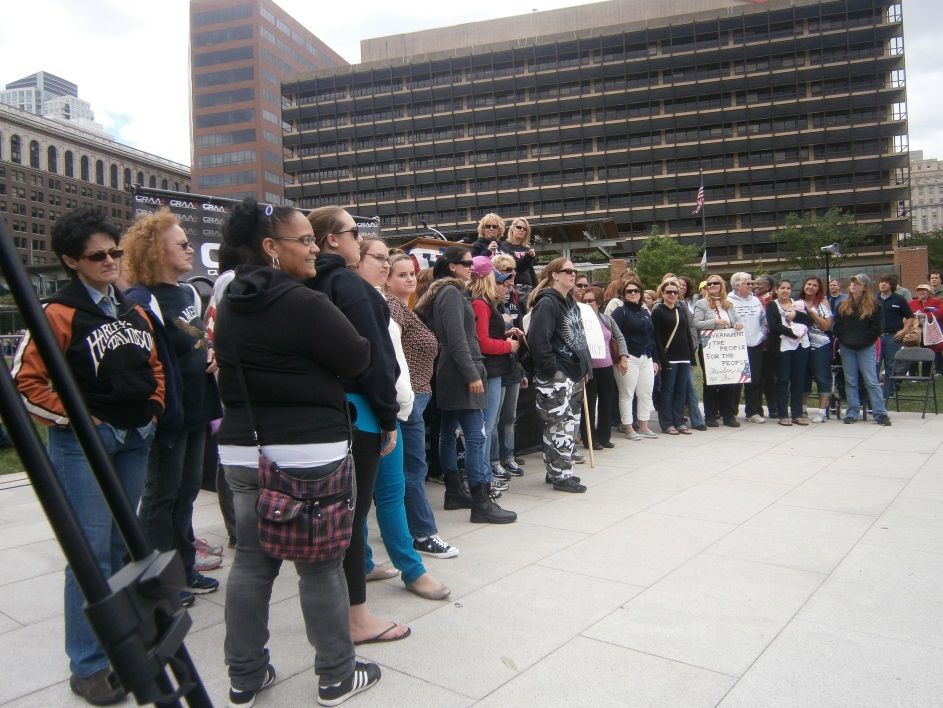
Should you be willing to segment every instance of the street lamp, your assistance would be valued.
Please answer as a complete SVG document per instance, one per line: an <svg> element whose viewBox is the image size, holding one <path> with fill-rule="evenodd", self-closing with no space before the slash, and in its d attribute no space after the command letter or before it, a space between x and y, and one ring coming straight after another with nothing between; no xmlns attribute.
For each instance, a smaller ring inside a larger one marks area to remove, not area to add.
<svg viewBox="0 0 943 708"><path fill-rule="evenodd" d="M839 243L834 243L823 247L820 250L825 262L826 278L825 286L827 290L830 279L830 258L834 256L837 257L841 256Z"/></svg>

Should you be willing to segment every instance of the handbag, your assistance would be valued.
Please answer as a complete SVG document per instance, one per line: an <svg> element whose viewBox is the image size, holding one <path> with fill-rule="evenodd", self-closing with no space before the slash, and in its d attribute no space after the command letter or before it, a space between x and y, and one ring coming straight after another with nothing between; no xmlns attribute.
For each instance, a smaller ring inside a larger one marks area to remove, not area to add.
<svg viewBox="0 0 943 708"><path fill-rule="evenodd" d="M291 474L280 469L276 463L264 454L259 429L254 418L241 360L235 354L236 368L253 432L253 438L259 452L259 496L256 504L258 533L261 548L266 555L277 559L306 563L314 563L335 560L343 556L351 540L355 501L353 456L351 448L352 436L350 413L346 405L348 429L348 445L346 457L329 473L315 479Z"/></svg>
<svg viewBox="0 0 943 708"><path fill-rule="evenodd" d="M919 318L914 317L912 326L909 329L904 335L902 341L904 346L911 347L919 347L922 343L922 328L919 322Z"/></svg>
<svg viewBox="0 0 943 708"><path fill-rule="evenodd" d="M927 311L926 316L926 322L923 329L923 342L928 347L932 347L938 345L943 344L943 331L940 326L938 319L931 313Z"/></svg>

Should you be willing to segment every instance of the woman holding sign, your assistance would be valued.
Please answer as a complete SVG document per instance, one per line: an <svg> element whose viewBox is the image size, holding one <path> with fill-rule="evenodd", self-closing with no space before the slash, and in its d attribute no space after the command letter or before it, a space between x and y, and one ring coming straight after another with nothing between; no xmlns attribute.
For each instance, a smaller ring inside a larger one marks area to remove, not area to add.
<svg viewBox="0 0 943 708"><path fill-rule="evenodd" d="M694 307L693 318L694 326L698 333L701 346L697 353L704 375L703 398L705 419L707 427L717 427L719 416L726 427L740 427L737 417L739 400L739 383L717 384L709 383L708 371L704 366L704 348L709 345L712 333L716 330L732 328L737 331L743 330L743 324L739 322L736 311L727 296L725 281L718 275L708 276L705 297L697 301Z"/></svg>
<svg viewBox="0 0 943 708"><path fill-rule="evenodd" d="M775 360L777 389L777 405L780 425L809 425L809 420L802 415L806 376L810 349L809 328L815 323L806 310L804 300L793 301L791 297L791 281L783 279L776 287L777 298L767 305L767 319L769 327L769 346ZM792 414L790 419L789 408Z"/></svg>

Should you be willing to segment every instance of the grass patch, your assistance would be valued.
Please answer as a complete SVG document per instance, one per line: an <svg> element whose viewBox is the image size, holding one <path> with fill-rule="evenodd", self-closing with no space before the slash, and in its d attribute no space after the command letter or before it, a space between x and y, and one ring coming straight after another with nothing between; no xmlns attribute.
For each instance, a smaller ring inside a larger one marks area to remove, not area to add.
<svg viewBox="0 0 943 708"><path fill-rule="evenodd" d="M24 467L14 447L0 449L0 475L24 472ZM38 432L44 446L45 446L48 438L47 427L34 421L34 425Z"/></svg>

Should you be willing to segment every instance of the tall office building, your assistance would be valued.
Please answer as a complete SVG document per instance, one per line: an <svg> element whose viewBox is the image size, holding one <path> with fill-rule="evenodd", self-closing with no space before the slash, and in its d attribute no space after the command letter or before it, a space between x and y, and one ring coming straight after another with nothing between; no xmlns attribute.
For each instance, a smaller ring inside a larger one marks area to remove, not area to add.
<svg viewBox="0 0 943 708"><path fill-rule="evenodd" d="M0 91L0 102L41 116L70 122L78 127L98 133L104 133L103 125L94 122L94 115L89 102L78 98L78 85L45 71L41 71L23 78L6 84L5 90Z"/></svg>
<svg viewBox="0 0 943 708"><path fill-rule="evenodd" d="M913 224L913 232L918 233L926 233L943 229L943 164L936 158L923 159L923 151L914 151L910 153L911 163L911 209Z"/></svg>
<svg viewBox="0 0 943 708"><path fill-rule="evenodd" d="M897 234L909 232L909 176L902 6L896 0L613 0L601 3L363 41L365 63L342 69L316 71L284 86L286 169L294 180L285 193L304 208L337 203L363 214L378 213L387 236L414 235L424 221L454 238L473 234L478 219L487 212L528 217L539 233L569 247L602 248L612 255L634 255L645 243L653 227L695 247L707 242L710 264L731 268L780 257L773 234L791 212L822 214L831 206L843 209L874 229L873 241L860 253L861 262L888 262ZM704 220L693 212L701 179L705 190Z"/></svg>
<svg viewBox="0 0 943 708"><path fill-rule="evenodd" d="M303 72L347 65L342 58L270 0L190 0L190 66L192 117L192 163L194 192L233 198L249 196L271 203L282 203L284 196L282 99L279 85Z"/></svg>

